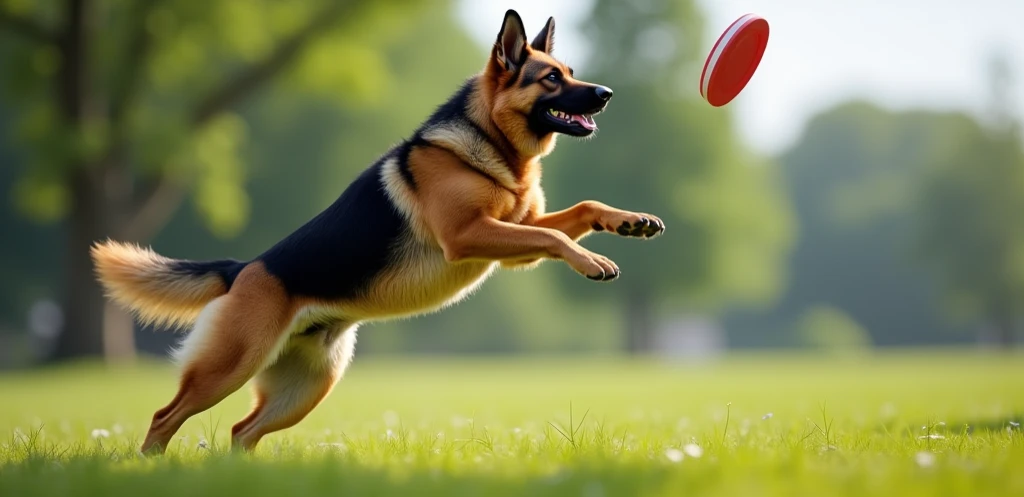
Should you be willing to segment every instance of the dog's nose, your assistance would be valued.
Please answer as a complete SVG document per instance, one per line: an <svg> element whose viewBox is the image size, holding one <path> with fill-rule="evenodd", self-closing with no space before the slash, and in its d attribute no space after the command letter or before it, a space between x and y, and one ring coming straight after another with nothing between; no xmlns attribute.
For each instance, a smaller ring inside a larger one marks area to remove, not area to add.
<svg viewBox="0 0 1024 497"><path fill-rule="evenodd" d="M604 86L598 86L595 88L595 92L598 98L602 100L607 101L612 97L613 93L612 89Z"/></svg>

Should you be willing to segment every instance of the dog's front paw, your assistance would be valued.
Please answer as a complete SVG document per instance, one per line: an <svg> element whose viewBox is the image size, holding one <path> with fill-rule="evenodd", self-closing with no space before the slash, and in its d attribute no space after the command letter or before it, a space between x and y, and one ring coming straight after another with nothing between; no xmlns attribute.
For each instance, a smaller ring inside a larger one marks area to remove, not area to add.
<svg viewBox="0 0 1024 497"><path fill-rule="evenodd" d="M665 226L662 220L650 214L621 211L604 215L601 219L594 223L593 228L598 231L607 230L628 237L652 238L664 233Z"/></svg>
<svg viewBox="0 0 1024 497"><path fill-rule="evenodd" d="M591 280L598 281L610 281L616 279L620 276L620 271L617 265L610 259L602 255L591 252L584 250L577 254L571 259L567 260L574 270Z"/></svg>

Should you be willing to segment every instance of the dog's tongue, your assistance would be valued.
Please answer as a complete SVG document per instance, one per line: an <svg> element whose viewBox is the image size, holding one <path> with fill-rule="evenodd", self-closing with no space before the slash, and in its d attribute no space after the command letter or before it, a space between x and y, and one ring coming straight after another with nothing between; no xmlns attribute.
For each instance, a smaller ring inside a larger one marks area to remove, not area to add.
<svg viewBox="0 0 1024 497"><path fill-rule="evenodd" d="M571 120L578 123L589 130L592 130L596 128L596 124L593 119L588 116L578 115L571 115Z"/></svg>

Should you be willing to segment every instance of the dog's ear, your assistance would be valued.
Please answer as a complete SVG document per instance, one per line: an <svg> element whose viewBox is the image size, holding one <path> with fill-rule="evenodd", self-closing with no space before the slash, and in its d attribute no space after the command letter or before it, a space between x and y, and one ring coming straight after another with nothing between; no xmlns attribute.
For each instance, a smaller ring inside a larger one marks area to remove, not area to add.
<svg viewBox="0 0 1024 497"><path fill-rule="evenodd" d="M521 18L515 10L509 9L505 15L504 20L496 41L497 55L498 62L508 71L514 71L524 63L528 55L527 50L527 40L524 26Z"/></svg>
<svg viewBox="0 0 1024 497"><path fill-rule="evenodd" d="M535 50L550 54L551 54L554 47L554 42L555 22L553 17L550 17L542 30L536 35L530 46Z"/></svg>

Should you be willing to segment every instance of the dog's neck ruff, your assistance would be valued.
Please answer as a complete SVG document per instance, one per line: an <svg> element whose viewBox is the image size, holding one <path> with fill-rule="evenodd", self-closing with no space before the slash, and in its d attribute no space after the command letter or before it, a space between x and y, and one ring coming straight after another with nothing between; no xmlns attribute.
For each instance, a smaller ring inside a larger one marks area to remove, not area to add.
<svg viewBox="0 0 1024 497"><path fill-rule="evenodd" d="M511 190L519 189L519 182L513 173L506 159L486 134L480 128L465 117L446 120L432 125L423 131L421 137L428 142L452 152L468 165L478 170L492 178L502 186Z"/></svg>

